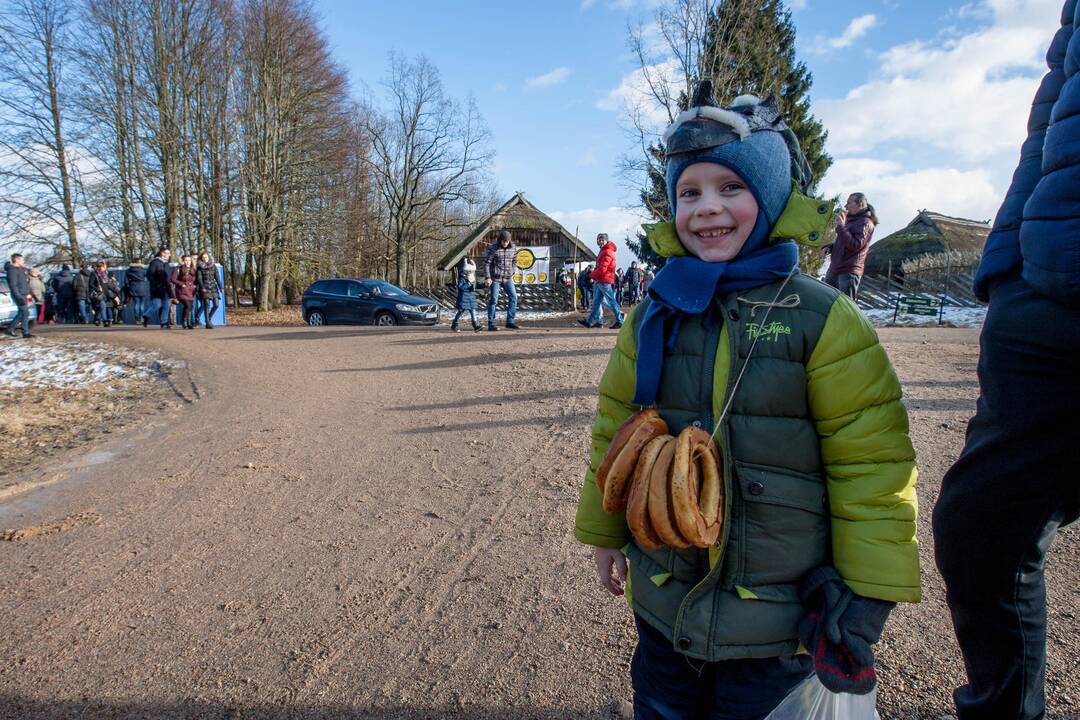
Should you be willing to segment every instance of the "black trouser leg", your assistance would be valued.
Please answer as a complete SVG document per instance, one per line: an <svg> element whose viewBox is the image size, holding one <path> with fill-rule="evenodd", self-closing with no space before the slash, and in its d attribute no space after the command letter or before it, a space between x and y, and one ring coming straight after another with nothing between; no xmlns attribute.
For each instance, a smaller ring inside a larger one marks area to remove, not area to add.
<svg viewBox="0 0 1080 720"><path fill-rule="evenodd" d="M1080 355L1080 314L1035 293L1017 277L995 284L982 334L979 373L981 394L962 455L945 476L933 517L936 561L947 587L947 598L970 682L955 692L959 720L1037 720L1045 716L1046 605L1043 566L1045 555L1058 527L1075 520L1080 506L1080 457L1074 405L1080 391L1080 375L1074 370Z"/></svg>
<svg viewBox="0 0 1080 720"><path fill-rule="evenodd" d="M184 328L188 328L193 326L194 320L192 312L193 308L193 301L189 300L181 300L182 308L182 323Z"/></svg>

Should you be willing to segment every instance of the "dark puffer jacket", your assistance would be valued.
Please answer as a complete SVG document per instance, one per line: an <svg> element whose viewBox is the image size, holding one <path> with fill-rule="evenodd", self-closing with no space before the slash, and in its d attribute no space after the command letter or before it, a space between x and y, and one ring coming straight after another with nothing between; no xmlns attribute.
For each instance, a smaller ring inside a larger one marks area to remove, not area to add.
<svg viewBox="0 0 1080 720"><path fill-rule="evenodd" d="M512 242L504 248L497 242L486 250L484 265L486 278L496 282L512 281L516 271L516 257L518 250L517 246Z"/></svg>
<svg viewBox="0 0 1080 720"><path fill-rule="evenodd" d="M74 281L75 297L77 301L84 302L89 301L89 286L91 271L87 268L83 268L75 276Z"/></svg>
<svg viewBox="0 0 1080 720"><path fill-rule="evenodd" d="M155 257L147 267L146 276L149 283L150 297L163 299L172 297L170 281L170 272L168 262L159 257Z"/></svg>
<svg viewBox="0 0 1080 720"><path fill-rule="evenodd" d="M129 297L138 298L150 298L150 285L147 279L147 271L146 267L139 263L133 263L128 269L125 274L125 291Z"/></svg>
<svg viewBox="0 0 1080 720"><path fill-rule="evenodd" d="M27 296L31 294L28 276L24 268L17 266L10 261L5 264L5 270L8 284L13 302L17 305L21 306L27 304Z"/></svg>
<svg viewBox="0 0 1080 720"><path fill-rule="evenodd" d="M63 269L49 280L53 291L61 301L71 300L75 294L75 290L74 283L75 277L70 269Z"/></svg>
<svg viewBox="0 0 1080 720"><path fill-rule="evenodd" d="M198 261L196 267L196 280L197 294L202 298L217 298L220 294L216 265L214 262L208 262Z"/></svg>
<svg viewBox="0 0 1080 720"><path fill-rule="evenodd" d="M832 246L829 275L852 274L862 276L865 263L875 226L868 208L849 216L843 226L837 225L837 238Z"/></svg>
<svg viewBox="0 0 1080 720"><path fill-rule="evenodd" d="M186 301L192 301L195 299L196 287L196 272L194 268L186 268L181 265L174 269L170 281L174 289L174 296L177 300Z"/></svg>
<svg viewBox="0 0 1080 720"><path fill-rule="evenodd" d="M1080 129L1080 74L1076 71L1080 58L1080 44L1071 41L1074 25L1080 24L1080 4L1075 0L1066 0L1061 19L1062 26L1054 36L1046 57L1049 69L1036 93L1028 121L1028 136L1021 148L1020 160L984 248L982 260L975 279L974 290L979 299L987 300L993 279L1022 271L1025 281L1038 291L1065 304L1076 306L1080 297L1080 234L1076 230L1080 217L1080 205L1075 200L1075 189L1080 183L1080 145L1076 142Z"/></svg>

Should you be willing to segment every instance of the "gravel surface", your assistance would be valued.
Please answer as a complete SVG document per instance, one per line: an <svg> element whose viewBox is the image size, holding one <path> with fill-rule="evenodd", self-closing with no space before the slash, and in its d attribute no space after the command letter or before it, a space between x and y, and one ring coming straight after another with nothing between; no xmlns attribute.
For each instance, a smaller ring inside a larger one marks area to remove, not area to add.
<svg viewBox="0 0 1080 720"><path fill-rule="evenodd" d="M12 531L0 554L0 718L613 718L627 712L633 631L626 605L598 588L588 550L570 536L599 378L616 333L577 329L561 319L518 332L451 335L446 329L226 327L196 336L135 328L74 331L82 339L148 349L189 361L190 387L181 386L186 402L123 431L15 474L23 491L0 499L0 527ZM961 681L962 670L932 558L929 515L942 474L958 454L976 395L977 330L890 328L879 331L905 385L920 466L924 603L894 612L880 649L882 718L949 718L951 689ZM1077 613L1080 600L1076 528L1061 533L1047 561L1051 607L1048 718L1075 718L1080 708Z"/></svg>

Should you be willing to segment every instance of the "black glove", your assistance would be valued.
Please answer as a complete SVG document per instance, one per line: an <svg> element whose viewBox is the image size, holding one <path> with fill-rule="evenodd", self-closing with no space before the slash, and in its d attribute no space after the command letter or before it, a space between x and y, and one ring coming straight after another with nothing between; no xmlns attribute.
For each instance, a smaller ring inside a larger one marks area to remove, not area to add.
<svg viewBox="0 0 1080 720"><path fill-rule="evenodd" d="M895 603L856 596L832 567L820 567L805 575L800 588L800 597L808 613L799 624L799 639L812 655L816 672L823 685L833 693L865 694L871 691L876 683L872 645L879 641L885 622Z"/></svg>

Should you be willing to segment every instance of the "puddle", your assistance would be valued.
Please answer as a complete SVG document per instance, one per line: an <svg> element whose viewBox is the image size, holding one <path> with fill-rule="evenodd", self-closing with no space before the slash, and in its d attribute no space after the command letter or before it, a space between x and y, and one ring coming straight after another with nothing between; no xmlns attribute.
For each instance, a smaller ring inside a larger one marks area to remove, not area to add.
<svg viewBox="0 0 1080 720"><path fill-rule="evenodd" d="M117 453L106 450L98 450L83 455L69 464L69 467L80 468L102 464L113 461L119 456Z"/></svg>

